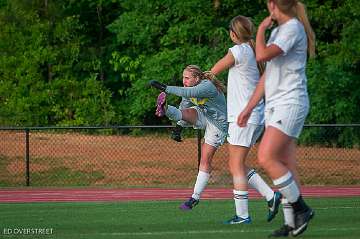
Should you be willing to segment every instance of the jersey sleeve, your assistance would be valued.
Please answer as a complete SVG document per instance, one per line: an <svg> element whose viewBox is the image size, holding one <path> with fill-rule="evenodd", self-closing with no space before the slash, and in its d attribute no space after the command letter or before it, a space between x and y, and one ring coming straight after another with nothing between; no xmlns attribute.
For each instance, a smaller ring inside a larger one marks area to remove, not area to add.
<svg viewBox="0 0 360 239"><path fill-rule="evenodd" d="M246 52L244 47L241 47L240 45L236 45L230 48L229 49L229 50L232 54L235 60L235 65L239 65L240 64L244 61Z"/></svg>
<svg viewBox="0 0 360 239"><path fill-rule="evenodd" d="M286 55L292 47L293 47L297 40L299 35L299 31L297 27L294 25L289 25L289 26L279 29L279 31L274 40L272 43L273 44L277 45L283 52L284 55Z"/></svg>
<svg viewBox="0 0 360 239"><path fill-rule="evenodd" d="M166 88L166 92L172 94L183 97L188 98L196 97L201 98L205 98L214 97L218 94L217 89L211 81L207 80L206 80L201 81L198 85L191 87L187 87L167 86Z"/></svg>

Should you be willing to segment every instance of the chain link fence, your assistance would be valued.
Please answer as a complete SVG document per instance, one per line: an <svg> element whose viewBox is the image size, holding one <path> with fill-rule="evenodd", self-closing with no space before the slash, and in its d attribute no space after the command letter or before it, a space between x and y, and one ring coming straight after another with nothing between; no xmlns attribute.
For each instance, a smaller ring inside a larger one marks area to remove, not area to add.
<svg viewBox="0 0 360 239"><path fill-rule="evenodd" d="M0 187L16 187L23 186L46 187L67 187L86 186L97 187L193 187L197 174L202 132L191 128L185 129L183 142L179 143L170 139L169 135L172 126L121 126L117 127L74 127L0 128ZM306 125L298 143L297 156L300 175L303 185L360 185L360 125ZM230 186L232 182L227 165L228 160L227 143L216 152L213 162L213 170L209 185L219 187ZM256 163L257 144L250 152L247 159L248 166L256 168L268 181L266 176Z"/></svg>

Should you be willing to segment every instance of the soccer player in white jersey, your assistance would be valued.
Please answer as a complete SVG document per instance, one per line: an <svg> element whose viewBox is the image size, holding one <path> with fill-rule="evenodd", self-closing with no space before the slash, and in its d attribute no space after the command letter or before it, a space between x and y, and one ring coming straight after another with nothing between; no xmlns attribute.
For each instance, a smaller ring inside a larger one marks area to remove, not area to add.
<svg viewBox="0 0 360 239"><path fill-rule="evenodd" d="M304 5L299 0L268 0L267 4L270 15L263 20L259 26L256 38L256 57L258 61L267 61L265 73L261 78L254 93L245 109L238 118L238 124L243 127L249 118L252 110L265 95L265 122L266 128L259 147L258 161L279 189L285 201L284 209L285 221L284 226L270 234L271 237L285 237L289 235L297 236L304 232L314 215L314 211L306 204L301 195L295 157L296 141L302 130L309 108L309 102L307 90L307 80L305 71L308 54L313 57L315 50L315 37L307 17ZM265 44L265 31L272 26L274 21L279 25L272 30L269 40Z"/></svg>
<svg viewBox="0 0 360 239"><path fill-rule="evenodd" d="M235 45L228 50L227 54L212 67L211 72L217 75L223 71L229 69L227 87L227 120L229 123L228 135L227 140L229 144L228 148L229 152L229 168L233 178L233 189L236 215L225 223L229 224L250 223L251 221L248 210L248 184L257 190L268 201L269 211L267 221L271 221L277 213L281 200L281 194L272 190L255 170L247 167L245 161L250 149L256 142L263 130L264 126L264 101L259 102L253 110L246 126L242 128L238 126L236 121L238 116L247 104L255 89L264 68L263 64L257 64L255 56L255 44L253 39L254 27L250 19L241 15L233 18L230 23L229 28L229 36Z"/></svg>

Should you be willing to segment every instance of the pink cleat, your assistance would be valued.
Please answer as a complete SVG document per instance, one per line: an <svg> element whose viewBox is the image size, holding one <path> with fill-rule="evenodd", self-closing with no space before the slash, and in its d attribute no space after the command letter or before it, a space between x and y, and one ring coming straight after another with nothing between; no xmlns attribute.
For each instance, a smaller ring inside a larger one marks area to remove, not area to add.
<svg viewBox="0 0 360 239"><path fill-rule="evenodd" d="M157 106L156 110L155 115L159 117L163 117L165 115L166 109L166 94L165 92L161 92L158 97L157 100Z"/></svg>

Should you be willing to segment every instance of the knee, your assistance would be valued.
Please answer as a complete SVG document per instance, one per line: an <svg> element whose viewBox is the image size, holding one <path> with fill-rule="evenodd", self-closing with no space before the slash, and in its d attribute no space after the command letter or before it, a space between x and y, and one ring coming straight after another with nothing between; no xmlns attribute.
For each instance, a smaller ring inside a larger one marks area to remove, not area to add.
<svg viewBox="0 0 360 239"><path fill-rule="evenodd" d="M235 172L234 171L233 161L232 163L231 158L228 162L228 166L229 172L232 174L230 175L234 175Z"/></svg>
<svg viewBox="0 0 360 239"><path fill-rule="evenodd" d="M229 164L229 170L230 174L234 176L235 175L237 175L237 170Z"/></svg>
<svg viewBox="0 0 360 239"><path fill-rule="evenodd" d="M229 160L229 164L228 165L230 174L234 176L239 175L243 175L245 170L245 166L244 166L243 162L238 163L240 162L238 161L233 161Z"/></svg>
<svg viewBox="0 0 360 239"><path fill-rule="evenodd" d="M264 152L264 150L259 149L258 156L258 162L259 166L265 169L267 168L269 163L269 159L266 156L266 152Z"/></svg>

